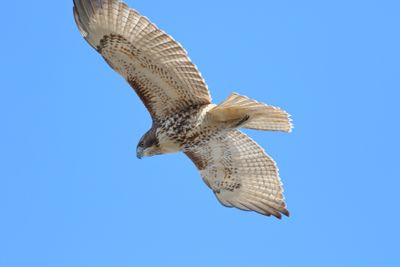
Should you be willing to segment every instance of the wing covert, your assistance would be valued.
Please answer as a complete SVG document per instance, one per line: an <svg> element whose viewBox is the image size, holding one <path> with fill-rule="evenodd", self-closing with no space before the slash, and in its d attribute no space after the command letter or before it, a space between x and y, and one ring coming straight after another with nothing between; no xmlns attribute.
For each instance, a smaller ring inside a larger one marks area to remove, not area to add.
<svg viewBox="0 0 400 267"><path fill-rule="evenodd" d="M237 130L232 130L220 134L206 143L185 151L186 155L193 161L199 170L204 181L213 191L218 199L224 206L231 207L236 207L243 210L252 210L267 216L272 215L280 219L282 214L290 216L285 204L282 186L276 165L272 158L269 157L262 148L246 135Z"/></svg>
<svg viewBox="0 0 400 267"><path fill-rule="evenodd" d="M80 32L90 45L96 49L113 69L122 75L135 90L155 120L169 115L192 106L199 106L211 103L211 98L206 83L197 68L191 61L183 47L170 36L161 30L146 18L133 9L129 8L126 4L119 0L74 0L74 16Z"/></svg>

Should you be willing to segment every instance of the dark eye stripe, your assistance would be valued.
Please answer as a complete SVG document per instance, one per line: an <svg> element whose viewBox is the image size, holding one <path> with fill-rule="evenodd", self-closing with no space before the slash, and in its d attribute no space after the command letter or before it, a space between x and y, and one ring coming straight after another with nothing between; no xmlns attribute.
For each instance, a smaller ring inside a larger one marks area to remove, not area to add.
<svg viewBox="0 0 400 267"><path fill-rule="evenodd" d="M152 138L146 142L146 147L150 147L154 145L155 145L156 141L155 138Z"/></svg>

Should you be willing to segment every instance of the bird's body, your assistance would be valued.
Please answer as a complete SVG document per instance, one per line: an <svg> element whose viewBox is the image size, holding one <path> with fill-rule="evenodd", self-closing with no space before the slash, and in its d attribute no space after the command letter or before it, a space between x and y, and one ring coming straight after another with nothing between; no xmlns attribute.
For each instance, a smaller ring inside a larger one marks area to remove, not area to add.
<svg viewBox="0 0 400 267"><path fill-rule="evenodd" d="M218 130L214 124L213 126L207 115L210 109L211 109L216 105L210 104L199 107L196 106L189 108L161 121L157 131L157 135L160 141L167 147L171 142L179 150L173 152L184 151L201 142L206 138L211 138Z"/></svg>
<svg viewBox="0 0 400 267"><path fill-rule="evenodd" d="M211 122L208 115L209 110L216 106L212 104L208 104L200 107L196 106L190 107L162 120L153 122L152 129L149 131L154 131L159 144L163 149L162 154L173 153L181 151L185 151L191 147L202 142L207 138L211 138L219 129L214 125Z"/></svg>
<svg viewBox="0 0 400 267"><path fill-rule="evenodd" d="M290 132L292 127L288 114L281 109L263 104L240 95L233 93L222 103L218 105L213 104L205 81L180 44L148 20L119 0L74 0L74 16L82 36L100 53L109 65L126 79L139 96L150 113L153 121L152 127L141 139L137 148L137 157L142 157L183 151L195 164L207 185L211 188L221 203L226 206L255 211L265 215L273 215L280 218L282 214L288 215L284 200L282 187L275 162L267 155L263 149L247 136L237 129L242 128Z"/></svg>

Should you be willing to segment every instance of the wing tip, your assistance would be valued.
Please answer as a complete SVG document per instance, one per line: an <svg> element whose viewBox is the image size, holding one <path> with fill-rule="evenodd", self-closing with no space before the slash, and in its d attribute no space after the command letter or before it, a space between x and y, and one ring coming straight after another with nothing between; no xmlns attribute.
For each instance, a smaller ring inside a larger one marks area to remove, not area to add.
<svg viewBox="0 0 400 267"><path fill-rule="evenodd" d="M287 217L290 217L290 212L285 208L281 211L280 212Z"/></svg>
<svg viewBox="0 0 400 267"><path fill-rule="evenodd" d="M83 24L81 23L78 11L76 4L75 5L74 3L73 9L73 13L75 21L75 22L81 35L85 38L89 35L88 34L86 30L84 28ZM75 3L75 1L73 2Z"/></svg>
<svg viewBox="0 0 400 267"><path fill-rule="evenodd" d="M273 214L272 215L276 218L280 220L284 219L283 218L282 214L283 215L287 216L285 217L290 217L290 212L286 209L282 209L284 210L280 210ZM271 216L269 215L268 215L266 216ZM263 215L265 215L264 213Z"/></svg>

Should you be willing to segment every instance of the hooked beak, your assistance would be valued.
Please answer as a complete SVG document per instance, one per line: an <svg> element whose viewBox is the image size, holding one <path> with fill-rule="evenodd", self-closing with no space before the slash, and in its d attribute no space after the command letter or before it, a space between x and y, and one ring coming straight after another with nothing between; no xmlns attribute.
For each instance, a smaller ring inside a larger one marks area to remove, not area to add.
<svg viewBox="0 0 400 267"><path fill-rule="evenodd" d="M137 155L136 155L138 159L142 159L143 157L143 148L139 147L138 146L136 153L137 151Z"/></svg>

